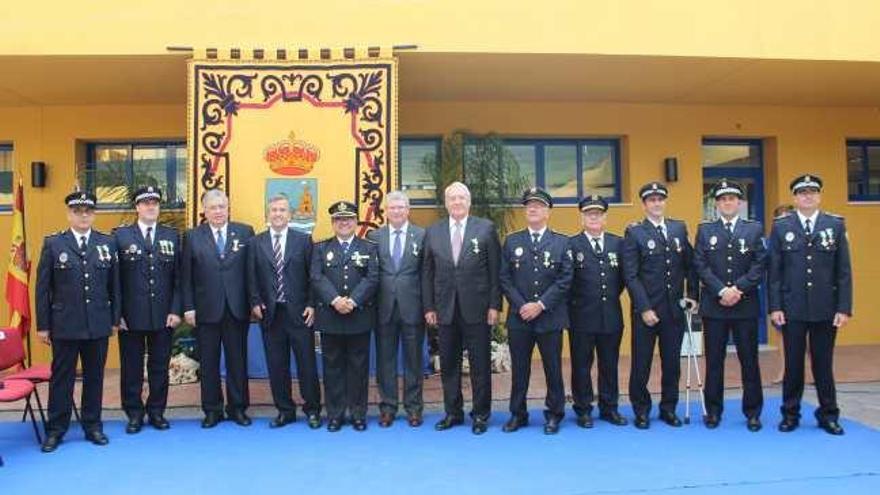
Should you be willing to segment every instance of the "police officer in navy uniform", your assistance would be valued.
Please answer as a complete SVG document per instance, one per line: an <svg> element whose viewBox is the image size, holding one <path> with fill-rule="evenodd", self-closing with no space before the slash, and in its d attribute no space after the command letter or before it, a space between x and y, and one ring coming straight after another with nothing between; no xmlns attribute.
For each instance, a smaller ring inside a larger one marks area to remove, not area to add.
<svg viewBox="0 0 880 495"><path fill-rule="evenodd" d="M758 359L758 319L761 315L758 286L764 279L766 256L762 225L758 222L739 217L744 192L741 186L732 180L722 179L713 188L712 192L719 215L717 220L701 223L697 231L694 249L694 264L702 285L700 311L705 336L706 366L705 398L707 413L704 422L707 428L714 429L719 425L724 406L724 365L729 338L732 334L740 364L743 387L742 410L747 419L747 428L754 432L761 429L760 415L763 403L762 387Z"/></svg>
<svg viewBox="0 0 880 495"><path fill-rule="evenodd" d="M335 235L316 244L312 254L310 275L317 305L315 327L321 334L325 403L328 419L328 431L339 431L346 419L346 410L350 415L350 420L354 430L363 431L367 426L366 420L369 377L370 336L376 324L376 296L379 280L379 269L376 245L355 235L358 215L356 204L346 201L338 201L330 206L329 210Z"/></svg>
<svg viewBox="0 0 880 495"><path fill-rule="evenodd" d="M221 346L226 366L226 414L239 426L250 426L251 420L246 413L249 403L249 393L247 369L247 342L251 310L247 290L247 255L254 233L252 226L229 221L229 199L222 190L212 189L203 194L202 205L206 222L187 232L184 237L181 283L183 299L184 319L195 328L200 361L200 385L202 408L205 414L202 424L202 428L213 428L224 419L224 402L222 394L220 368Z"/></svg>
<svg viewBox="0 0 880 495"><path fill-rule="evenodd" d="M660 356L662 365L662 393L659 418L671 426L678 427L682 424L676 413L679 391L681 345L686 323L681 304L686 303L689 308L696 308L698 283L692 262L693 252L685 223L664 217L668 190L662 183L652 182L643 186L639 191L646 217L643 221L630 224L625 231L623 258L626 285L632 301L632 360L629 393L635 415L634 425L640 429L648 429L651 397L647 387L656 343L659 339ZM689 297L685 299L685 280Z"/></svg>
<svg viewBox="0 0 880 495"><path fill-rule="evenodd" d="M574 274L569 305L570 318L569 337L571 365L571 386L577 425L584 428L592 428L593 422L591 415L594 397L591 374L595 354L598 370L598 396L599 418L617 426L627 425L627 421L618 411L619 390L618 383L618 365L620 345L623 331L623 317L620 297L624 288L621 259L623 244L622 238L605 230L607 219L608 203L602 196L593 195L583 198L579 203L583 232L569 238L569 248L573 258Z"/></svg>
<svg viewBox="0 0 880 495"><path fill-rule="evenodd" d="M120 286L116 253L113 238L92 229L96 197L89 192L74 192L65 198L70 229L45 237L38 267L36 289L37 326L39 338L52 348L52 373L49 389L48 419L42 452L52 452L57 448L69 427L78 359L82 366L81 424L87 440L97 445L106 445L109 441L103 432L101 419L104 371L108 346L108 337L117 330L120 317Z"/></svg>
<svg viewBox="0 0 880 495"><path fill-rule="evenodd" d="M843 218L819 210L823 183L819 177L809 174L795 178L790 185L796 211L775 220L770 236L769 305L771 319L782 331L785 350L785 370L783 384L782 420L778 427L781 432L791 432L799 426L800 406L804 385L804 356L808 341L819 406L814 414L821 428L831 435L841 435L845 432L838 421L839 416L833 372L833 352L837 331L845 325L852 314L852 277L847 233Z"/></svg>
<svg viewBox="0 0 880 495"><path fill-rule="evenodd" d="M568 326L568 296L572 275L572 263L566 236L550 230L547 226L553 204L552 197L544 190L534 187L524 192L522 202L528 227L508 236L503 244L500 277L501 288L509 304L507 326L512 366L512 388L510 400L511 419L503 426L503 432L513 432L528 424L527 396L531 367L531 358L536 345L540 351L547 389L544 434L556 434L564 414L564 386L561 364L562 329Z"/></svg>
<svg viewBox="0 0 880 495"><path fill-rule="evenodd" d="M134 202L138 217L137 223L114 229L115 246L118 252L122 295L122 322L119 335L121 397L122 407L129 419L125 432L132 434L141 431L145 413L154 429L164 430L169 428L169 422L164 418L169 384L168 372L172 343L172 332L181 322L181 296L179 286L180 258L181 249L177 229L157 223L160 211L161 189L148 185L135 191ZM145 353L147 357L149 392L145 407L142 397Z"/></svg>

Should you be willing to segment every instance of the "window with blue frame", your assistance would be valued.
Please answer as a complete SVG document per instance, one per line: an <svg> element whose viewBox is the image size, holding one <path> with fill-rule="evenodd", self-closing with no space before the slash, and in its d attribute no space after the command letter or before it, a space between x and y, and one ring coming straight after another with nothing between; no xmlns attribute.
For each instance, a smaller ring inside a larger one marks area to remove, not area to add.
<svg viewBox="0 0 880 495"><path fill-rule="evenodd" d="M185 142L144 143L90 143L87 148L88 156L85 181L87 188L96 194L99 207L116 207L129 206L133 192L139 187L152 185L159 187L163 192L163 204L172 207L183 207L186 196L186 169L187 157Z"/></svg>
<svg viewBox="0 0 880 495"><path fill-rule="evenodd" d="M576 204L578 200L586 195L600 195L612 202L620 202L620 162L619 139L550 139L504 139L505 147L516 158L521 173L529 184L534 184L547 190L557 204Z"/></svg>
<svg viewBox="0 0 880 495"><path fill-rule="evenodd" d="M413 204L433 204L435 200L436 186L430 170L434 169L440 157L442 140L438 138L400 138L399 143L399 177L400 190L405 191Z"/></svg>
<svg viewBox="0 0 880 495"><path fill-rule="evenodd" d="M618 139L528 139L510 138L504 140L505 151L516 160L521 175L528 184L534 184L546 189L558 204L576 204L581 197L588 194L597 194L607 198L611 202L620 202L620 143ZM399 177L402 190L407 192L414 204L433 204L435 197L435 187L429 169L440 158L442 138L400 138L400 164ZM511 203L519 202L519 191L511 191Z"/></svg>
<svg viewBox="0 0 880 495"><path fill-rule="evenodd" d="M848 195L850 201L880 201L880 140L847 140L847 149Z"/></svg>
<svg viewBox="0 0 880 495"><path fill-rule="evenodd" d="M13 200L13 146L10 144L0 144L0 211L10 211Z"/></svg>

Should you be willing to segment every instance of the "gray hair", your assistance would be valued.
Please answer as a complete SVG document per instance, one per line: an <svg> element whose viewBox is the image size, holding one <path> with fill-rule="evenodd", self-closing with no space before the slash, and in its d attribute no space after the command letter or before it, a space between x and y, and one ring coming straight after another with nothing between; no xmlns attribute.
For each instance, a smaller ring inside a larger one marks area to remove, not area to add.
<svg viewBox="0 0 880 495"><path fill-rule="evenodd" d="M274 194L268 198L267 205L269 205L275 202L280 201L285 201L289 204L287 205L290 206L290 202L289 197L284 193L280 193L280 192Z"/></svg>
<svg viewBox="0 0 880 495"><path fill-rule="evenodd" d="M202 201L203 205L207 203L212 200L220 200L228 204L229 199L225 192L220 189L212 189L205 192L202 196Z"/></svg>
<svg viewBox="0 0 880 495"><path fill-rule="evenodd" d="M463 192L467 197L470 202L471 194L467 186L463 183L459 181L455 181L447 186L444 192L444 198L454 192L459 191Z"/></svg>
<svg viewBox="0 0 880 495"><path fill-rule="evenodd" d="M389 193L386 197L386 205L391 203L393 201L403 201L408 209L410 206L410 200L406 193L400 190L396 190Z"/></svg>

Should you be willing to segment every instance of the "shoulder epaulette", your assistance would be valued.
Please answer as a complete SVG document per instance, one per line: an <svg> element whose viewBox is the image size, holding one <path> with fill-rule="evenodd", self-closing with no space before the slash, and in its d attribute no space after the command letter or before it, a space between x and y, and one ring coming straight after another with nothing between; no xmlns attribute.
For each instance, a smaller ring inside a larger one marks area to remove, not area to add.
<svg viewBox="0 0 880 495"><path fill-rule="evenodd" d="M785 214L781 215L774 217L774 221L779 221L784 219L791 215L789 214Z"/></svg>
<svg viewBox="0 0 880 495"><path fill-rule="evenodd" d="M633 221L627 225L627 229L632 227L636 227L642 224L638 221Z"/></svg>
<svg viewBox="0 0 880 495"><path fill-rule="evenodd" d="M841 215L829 212L823 212L828 216L842 220L844 220L844 217Z"/></svg>

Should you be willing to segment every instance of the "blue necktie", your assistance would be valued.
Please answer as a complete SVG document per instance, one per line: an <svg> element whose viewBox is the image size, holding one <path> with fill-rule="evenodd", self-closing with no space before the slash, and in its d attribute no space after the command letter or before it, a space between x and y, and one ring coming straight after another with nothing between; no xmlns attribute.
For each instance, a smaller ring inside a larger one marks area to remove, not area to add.
<svg viewBox="0 0 880 495"><path fill-rule="evenodd" d="M341 243L343 255L344 259L348 254L349 242L345 241Z"/></svg>
<svg viewBox="0 0 880 495"><path fill-rule="evenodd" d="M222 257L225 251L225 238L222 230L217 230L216 243L217 254Z"/></svg>
<svg viewBox="0 0 880 495"><path fill-rule="evenodd" d="M402 256L401 231L399 230L394 230L395 238L392 250L392 259L396 270L400 269L400 264Z"/></svg>

